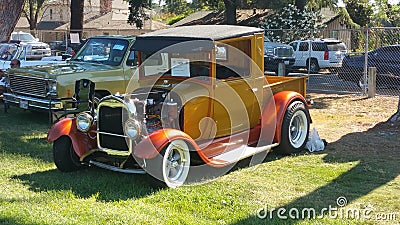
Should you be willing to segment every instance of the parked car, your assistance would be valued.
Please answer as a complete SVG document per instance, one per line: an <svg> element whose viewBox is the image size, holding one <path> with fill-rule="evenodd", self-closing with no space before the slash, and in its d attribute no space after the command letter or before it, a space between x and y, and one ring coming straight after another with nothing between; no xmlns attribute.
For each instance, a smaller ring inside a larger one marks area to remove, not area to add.
<svg viewBox="0 0 400 225"><path fill-rule="evenodd" d="M70 97L74 93L75 87L75 81L80 79L89 78L96 83L96 98L100 98L113 93L124 93L128 84L136 69L136 59L134 53L129 50L131 45L135 42L135 38L130 36L95 36L88 39L85 45L69 60L63 64L32 67L28 69L10 69L6 72L9 82L11 91L4 94L4 98L8 104L22 108L29 109L49 111L49 109L56 110L61 110L65 108L65 102L61 99Z"/></svg>
<svg viewBox="0 0 400 225"><path fill-rule="evenodd" d="M334 70L341 67L343 58L347 52L347 48L344 43L338 40L332 39L317 39L313 40L300 40L292 42L288 44L293 47L294 51L294 55L296 59L293 68L303 68L307 69L310 73L317 73L321 69L325 69L325 68Z"/></svg>
<svg viewBox="0 0 400 225"><path fill-rule="evenodd" d="M270 41L267 37L265 37L264 46L264 69L267 71L272 71L276 73L278 76L278 72L279 64L282 63L285 65L285 75L287 75L291 70L292 66L295 62L294 52L293 48L289 45L284 44Z"/></svg>
<svg viewBox="0 0 400 225"><path fill-rule="evenodd" d="M265 154L275 147L277 151L288 154L300 151L306 144L311 119L305 97L307 76L299 77L287 77L265 76L263 70L263 55L258 51L263 47L262 37L264 30L252 27L224 25L198 25L177 27L155 31L137 37L130 50L138 53L140 66L137 71L139 80L132 82L124 95L112 95L102 98L95 111L82 112L73 118L69 117L57 122L49 131L47 140L53 143L53 154L55 164L60 171L69 172L91 165L118 172L142 174L147 173L162 181L164 185L174 188L184 184L193 168L202 178L212 171L221 171L221 168L228 168L244 158ZM163 69L163 59L167 59L168 69ZM215 167L220 170L209 169Z"/></svg>
<svg viewBox="0 0 400 225"><path fill-rule="evenodd" d="M0 43L0 70L4 71L10 68L10 64L11 60L15 59L19 59L20 61L20 67L32 66L39 65L56 64L63 63L61 57L55 57L57 56L49 57L44 57L40 60L26 60L26 45L21 44L17 43Z"/></svg>
<svg viewBox="0 0 400 225"><path fill-rule="evenodd" d="M27 33L19 31L20 32L13 32L11 35L11 40L16 41L20 41L21 44L26 44L27 46L27 51L26 58L29 59L40 59L43 57L47 56L51 56L51 51L50 46L46 43L41 42L36 38L29 33Z"/></svg>
<svg viewBox="0 0 400 225"><path fill-rule="evenodd" d="M377 71L376 78L377 86L383 86L400 85L400 45L391 45L378 48L372 51L368 52L367 59L367 67L376 67ZM362 86L364 81L365 54L357 55L352 54L348 54L343 60L342 67L338 71L338 77L341 79L354 82Z"/></svg>

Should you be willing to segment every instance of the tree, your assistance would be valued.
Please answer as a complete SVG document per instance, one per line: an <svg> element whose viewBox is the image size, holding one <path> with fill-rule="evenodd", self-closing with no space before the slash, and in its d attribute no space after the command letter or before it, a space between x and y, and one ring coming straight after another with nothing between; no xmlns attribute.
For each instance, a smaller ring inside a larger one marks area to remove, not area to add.
<svg viewBox="0 0 400 225"><path fill-rule="evenodd" d="M307 4L307 0L295 0L295 6L296 6L298 10L303 11L305 8Z"/></svg>
<svg viewBox="0 0 400 225"><path fill-rule="evenodd" d="M79 36L82 37L83 23L84 2L83 0L71 0L70 10L71 12L70 27L70 31L71 31L79 33Z"/></svg>
<svg viewBox="0 0 400 225"><path fill-rule="evenodd" d="M224 16L226 25L227 24L233 24L233 25L237 23L236 12L236 10L239 4L238 0L223 0L225 7L225 11Z"/></svg>
<svg viewBox="0 0 400 225"><path fill-rule="evenodd" d="M71 13L70 24L70 30L76 30L81 31L83 28L83 17L84 5L84 1L82 0L71 0L70 9Z"/></svg>
<svg viewBox="0 0 400 225"><path fill-rule="evenodd" d="M346 9L352 20L356 23L362 27L366 27L370 22L373 14L373 6L369 4L369 0L345 0L344 2L346 5Z"/></svg>
<svg viewBox="0 0 400 225"><path fill-rule="evenodd" d="M132 25L135 24L138 29L141 29L143 26L143 20L145 16L144 12L144 8L148 5L147 4L146 0L129 0L129 9L130 13L128 19L128 23Z"/></svg>
<svg viewBox="0 0 400 225"><path fill-rule="evenodd" d="M264 21L260 23L260 27L265 29L266 36L270 39L276 42L281 42L288 43L294 40L306 38L313 38L311 35L315 36L318 33L311 32L311 30L323 28L323 25L321 25L322 17L318 11L308 10L307 7L303 10L298 9L295 5L289 4L289 5L277 11L273 14L269 15Z"/></svg>
<svg viewBox="0 0 400 225"><path fill-rule="evenodd" d="M27 19L29 24L30 30L35 30L37 26L38 19L44 3L46 1L44 0L27 0L24 5L22 12L24 16Z"/></svg>
<svg viewBox="0 0 400 225"><path fill-rule="evenodd" d="M0 41L8 41L20 17L24 4L25 0L14 0L12 1L0 1Z"/></svg>

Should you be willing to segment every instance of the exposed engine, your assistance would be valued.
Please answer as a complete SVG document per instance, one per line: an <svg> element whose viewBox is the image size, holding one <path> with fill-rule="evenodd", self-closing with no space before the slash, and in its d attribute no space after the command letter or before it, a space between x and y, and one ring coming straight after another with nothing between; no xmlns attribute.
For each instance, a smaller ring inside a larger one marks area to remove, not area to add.
<svg viewBox="0 0 400 225"><path fill-rule="evenodd" d="M181 109L181 103L180 99L176 93L167 91L163 89L153 89L148 92L142 90L138 90L128 97L136 103L134 103L137 111L140 116L142 121L145 125L148 134L160 129L165 128L172 128L179 129L179 117ZM146 94L141 94L142 91Z"/></svg>

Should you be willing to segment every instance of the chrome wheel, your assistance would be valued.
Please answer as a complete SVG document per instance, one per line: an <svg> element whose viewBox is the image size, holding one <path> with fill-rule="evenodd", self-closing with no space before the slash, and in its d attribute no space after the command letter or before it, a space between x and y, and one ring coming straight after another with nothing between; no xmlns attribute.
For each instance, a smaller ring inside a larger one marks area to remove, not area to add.
<svg viewBox="0 0 400 225"><path fill-rule="evenodd" d="M189 170L190 164L190 157L189 148L187 144L182 140L175 140L170 143L166 149L163 157L162 168L162 173L163 179L166 185L173 188L183 185L187 178Z"/></svg>
<svg viewBox="0 0 400 225"><path fill-rule="evenodd" d="M277 149L280 153L285 154L289 154L296 153L302 150L306 143L308 139L309 127L310 124L309 113L304 103L299 101L293 101L288 107L284 116L282 125L281 130L281 140L280 144Z"/></svg>
<svg viewBox="0 0 400 225"><path fill-rule="evenodd" d="M305 111L297 111L293 116L290 122L289 129L289 141L293 148L300 148L304 143L307 137L308 129L308 122L307 115L303 112Z"/></svg>

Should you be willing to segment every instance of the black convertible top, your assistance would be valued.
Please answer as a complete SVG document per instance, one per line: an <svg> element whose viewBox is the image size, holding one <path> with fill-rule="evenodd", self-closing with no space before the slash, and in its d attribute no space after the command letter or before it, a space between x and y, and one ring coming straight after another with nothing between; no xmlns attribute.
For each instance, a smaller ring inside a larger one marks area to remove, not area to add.
<svg viewBox="0 0 400 225"><path fill-rule="evenodd" d="M265 31L263 29L252 27L229 25L196 25L192 26L187 26L177 27L159 30L141 35L136 38L136 40L131 49L133 50L151 52L155 52L169 46L180 43L188 41L204 41L203 43L199 42L199 45L203 48L213 48L212 41L216 41L226 39L244 36L248 35L252 35L256 33L262 33ZM193 46L193 48L201 47L200 46ZM205 43L209 40L209 44Z"/></svg>

